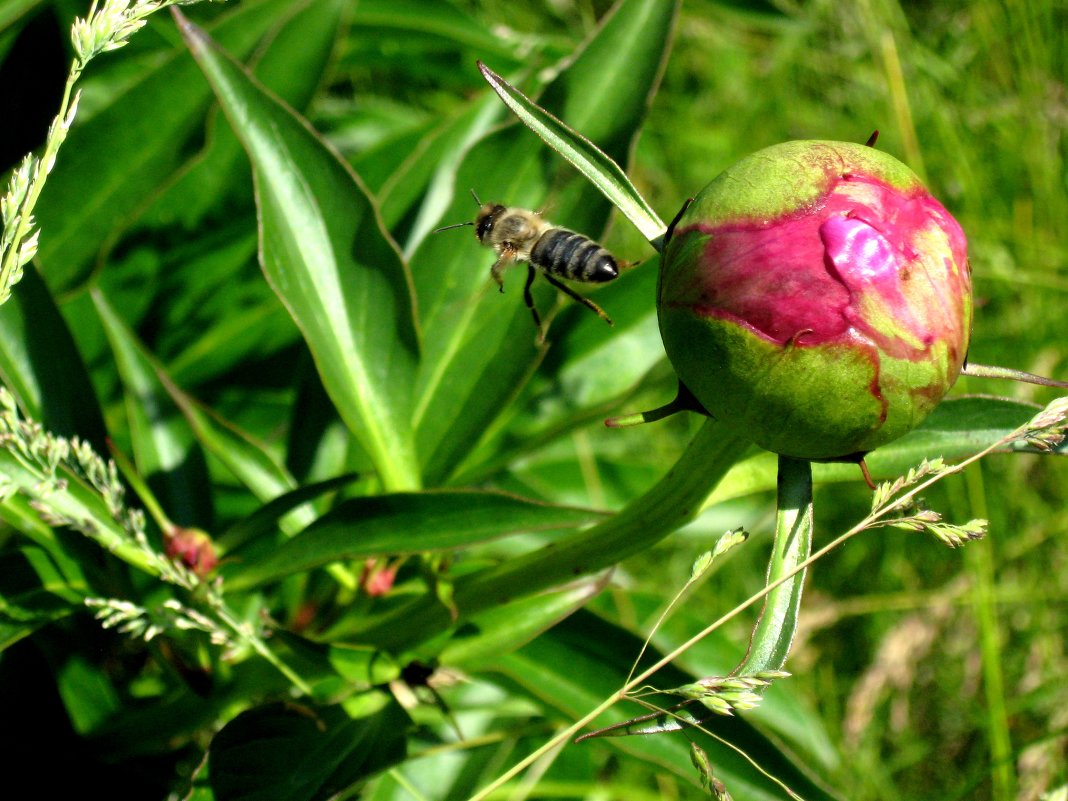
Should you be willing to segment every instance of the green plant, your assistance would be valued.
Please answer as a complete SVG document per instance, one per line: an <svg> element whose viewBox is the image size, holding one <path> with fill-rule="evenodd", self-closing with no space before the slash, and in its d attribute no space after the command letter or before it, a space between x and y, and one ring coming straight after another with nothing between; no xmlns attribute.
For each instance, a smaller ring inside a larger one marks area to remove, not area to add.
<svg viewBox="0 0 1068 801"><path fill-rule="evenodd" d="M148 780L129 783L129 794L213 798L482 798L518 764L535 766L519 793L586 798L602 786L627 799L726 787L736 798L859 797L819 718L780 673L795 633L812 522L808 463L786 459L772 566L761 590L759 547L734 548L690 575L689 564L721 520L766 507L775 467L748 451L746 432L683 418L625 432L603 430L602 417L661 399L675 389L657 337L654 299L663 223L624 172L666 64L678 7L654 0L623 0L578 39L582 15L521 37L489 28L450 4L265 0L197 11L210 35L154 16L110 70L90 75L97 100L77 125L63 108L63 148L34 209L33 168L16 171L5 273L27 272L0 311L5 443L0 638L14 675L30 646L45 654L79 741ZM608 239L625 260L644 261L595 295L616 321L614 329L541 286L538 307L552 308L547 344L538 342L513 274L497 294L475 241L428 235L440 222L471 218L470 186L482 197L536 209L551 202L553 220L594 236L620 208L648 245L612 228ZM868 466L885 484L864 524L827 526L853 534L879 523L929 531L955 545L974 534L904 502L957 470L922 458L971 459L979 452L1050 446L1031 402L956 396L937 408L924 427L872 454ZM666 731L699 722L690 710L633 721L616 700L646 681L719 712L752 706L768 681L776 681L757 715L715 719L678 736L598 739L558 751L544 746L598 709L598 724ZM484 70L496 90L554 149L543 148L480 83L476 56L509 78ZM741 665L745 631L729 625L767 593L768 604ZM816 465L815 480L847 495L856 466ZM311 104L324 75L344 76L360 91ZM660 615L656 583L691 595L671 616ZM677 209L680 195L646 166L645 178ZM972 499L951 505L954 518L989 517ZM390 95L364 101L386 70L396 70ZM764 32L791 19L765 10L752 25ZM664 138L664 109L648 118L648 137ZM228 118L201 123L212 95ZM693 147L681 130L664 162ZM640 621L661 620L646 650ZM37 215L41 241L27 236L31 209ZM748 512L723 500L754 495ZM639 584L631 594L617 590L616 577ZM315 130L290 108L308 109ZM251 64L249 73L215 45Z"/></svg>

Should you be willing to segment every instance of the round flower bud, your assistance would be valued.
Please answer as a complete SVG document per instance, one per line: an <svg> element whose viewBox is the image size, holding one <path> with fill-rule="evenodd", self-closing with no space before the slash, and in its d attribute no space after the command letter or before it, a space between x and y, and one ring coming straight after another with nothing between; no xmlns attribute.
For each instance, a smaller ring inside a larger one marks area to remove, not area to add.
<svg viewBox="0 0 1068 801"><path fill-rule="evenodd" d="M908 432L928 415L955 381L966 355L972 318L971 282L964 234L956 221L903 163L869 146L829 141L795 141L766 148L738 162L706 186L679 218L663 254L658 291L658 315L664 346L681 382L712 415L730 425L743 426L757 445L783 455L813 459L855 458Z"/></svg>

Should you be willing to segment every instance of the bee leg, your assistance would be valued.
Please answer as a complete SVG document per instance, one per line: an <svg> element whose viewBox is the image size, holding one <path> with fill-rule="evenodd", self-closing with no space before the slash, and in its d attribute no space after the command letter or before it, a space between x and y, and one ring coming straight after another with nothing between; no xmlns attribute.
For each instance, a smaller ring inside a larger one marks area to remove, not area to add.
<svg viewBox="0 0 1068 801"><path fill-rule="evenodd" d="M526 305L531 311L535 325L538 330L538 335L536 339L536 344L539 345L543 344L545 336L540 316L534 303L531 288L536 276L536 270L532 265L528 265L528 273L524 288L524 300Z"/></svg>
<svg viewBox="0 0 1068 801"><path fill-rule="evenodd" d="M610 325L615 325L610 317L596 304L591 300L579 294L569 287L556 279L547 273L544 273L545 277L551 284L574 300L584 305L604 320Z"/></svg>
<svg viewBox="0 0 1068 801"><path fill-rule="evenodd" d="M500 254L497 260L491 268L491 275L496 282L500 293L504 294L504 285L502 275L503 271L514 262L515 256L514 252L509 249L504 249Z"/></svg>

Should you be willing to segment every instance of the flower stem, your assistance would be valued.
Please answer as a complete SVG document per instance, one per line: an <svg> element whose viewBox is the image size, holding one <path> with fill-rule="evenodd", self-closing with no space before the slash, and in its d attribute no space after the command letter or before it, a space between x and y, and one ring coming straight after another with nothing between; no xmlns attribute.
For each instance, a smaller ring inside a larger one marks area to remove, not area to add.
<svg viewBox="0 0 1068 801"><path fill-rule="evenodd" d="M731 675L747 675L770 670L780 670L784 665L795 635L805 576L804 568L796 569L811 553L813 522L813 507L811 462L780 456L779 461L776 527L772 554L768 568L766 583L770 585L786 575L787 580L768 593L752 636L747 654Z"/></svg>

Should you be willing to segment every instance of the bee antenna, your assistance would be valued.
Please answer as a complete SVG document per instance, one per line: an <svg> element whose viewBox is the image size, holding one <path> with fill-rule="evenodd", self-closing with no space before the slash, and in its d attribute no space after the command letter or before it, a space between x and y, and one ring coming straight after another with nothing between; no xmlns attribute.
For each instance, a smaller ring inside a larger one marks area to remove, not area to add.
<svg viewBox="0 0 1068 801"><path fill-rule="evenodd" d="M476 203L481 207L483 205L480 200L473 188L471 188L470 191L471 194Z"/></svg>
<svg viewBox="0 0 1068 801"><path fill-rule="evenodd" d="M475 225L472 221L455 224L445 226L434 230L432 233L436 234L444 231L456 228Z"/></svg>

